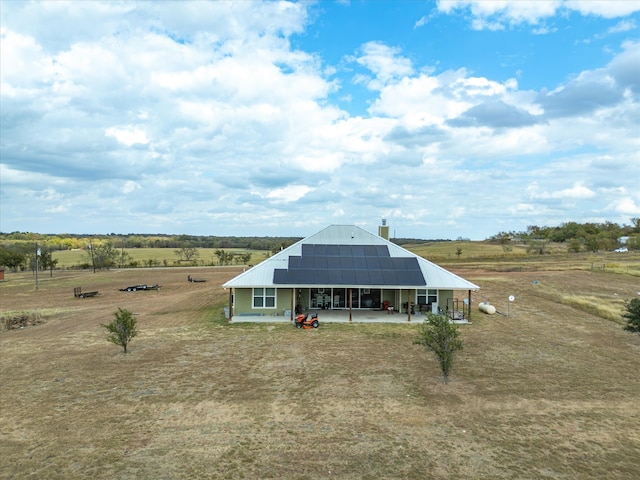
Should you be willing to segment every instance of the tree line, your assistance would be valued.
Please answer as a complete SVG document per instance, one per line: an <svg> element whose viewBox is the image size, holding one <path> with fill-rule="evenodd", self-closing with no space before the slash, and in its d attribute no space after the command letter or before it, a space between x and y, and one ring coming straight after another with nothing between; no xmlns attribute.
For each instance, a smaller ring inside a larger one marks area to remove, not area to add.
<svg viewBox="0 0 640 480"><path fill-rule="evenodd" d="M526 245L529 252L542 254L546 253L546 247L550 242L565 243L569 252L576 253L583 251L591 252L608 251L613 250L619 246L622 238L626 239L624 245L631 249L640 249L640 218L631 218L631 225L620 225L612 222L594 223L585 223L569 222L556 226L550 227L533 225L527 227L526 231L520 231L500 232L487 240L500 243L506 251L512 244L520 242Z"/></svg>
<svg viewBox="0 0 640 480"><path fill-rule="evenodd" d="M40 270L54 269L57 262L52 256L54 251L77 249L85 250L87 257L87 266L100 269L114 267L123 268L140 266L134 263L124 249L137 248L173 248L180 261L191 262L197 255L197 248L215 248L214 254L221 266L250 261L241 254L227 251L227 249L240 249L269 251L274 254L300 240L300 237L254 237L136 234L81 235L67 234L40 234L28 232L0 233L0 265L15 270L36 269L36 249L41 251L37 264ZM531 254L545 254L549 242L566 243L568 252L593 252L613 250L620 245L620 238L627 237L626 246L631 249L640 249L640 218L631 218L631 225L620 225L612 222L588 223L567 222L557 226L530 226L524 231L500 232L490 237L487 241L500 243L505 251L510 251L514 243L524 243ZM422 243L427 240L408 238L397 238L392 240L395 244Z"/></svg>
<svg viewBox="0 0 640 480"><path fill-rule="evenodd" d="M275 251L299 241L301 237L258 237L177 235L155 234L117 234L113 233L104 235L50 234L42 234L27 232L18 232L6 233L0 232L0 244L5 245L10 244L29 243L33 244L37 242L45 244L51 249L56 250L86 249L91 241L96 242L103 242L110 241L118 248L172 248L176 249L188 247L197 248L216 248L227 249L232 248Z"/></svg>
<svg viewBox="0 0 640 480"><path fill-rule="evenodd" d="M40 271L53 270L59 261L53 258L54 249L49 245L23 241L15 244L0 244L0 265L15 271L22 270ZM142 266L154 267L159 266L171 266L166 259L163 264L152 259L142 262L133 259L130 254L110 240L106 240L90 241L84 252L85 261L77 267L87 269L100 270L114 268L136 268ZM251 252L235 252L219 248L213 252L218 265L245 265L249 263L251 258ZM195 265L200 253L196 247L183 247L173 251L177 261L172 262L174 266L185 266ZM209 265L217 264L212 260Z"/></svg>

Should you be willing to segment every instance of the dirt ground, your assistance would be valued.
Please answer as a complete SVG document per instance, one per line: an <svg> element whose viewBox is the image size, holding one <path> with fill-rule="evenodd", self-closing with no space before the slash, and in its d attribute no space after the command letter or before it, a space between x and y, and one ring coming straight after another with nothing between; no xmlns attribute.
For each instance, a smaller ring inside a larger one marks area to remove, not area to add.
<svg viewBox="0 0 640 480"><path fill-rule="evenodd" d="M637 277L589 272L496 273L473 270L456 272L481 286L473 302L488 300L510 316L484 316L474 309L474 324L461 327L465 347L458 357L450 385L443 386L436 361L413 341L416 325L323 324L318 330L300 331L287 324L226 324L221 311L228 294L219 286L242 270L236 267L190 269L147 269L101 272L69 272L40 275L38 291L32 274L9 274L0 287L0 312L37 311L45 323L24 329L0 332L0 381L2 409L0 413L0 478L99 479L287 478L300 479L377 479L381 478L636 479L640 468L640 336L624 332L619 324L557 301L561 295L586 295L615 305L638 294L640 283ZM101 324L110 321L119 306L137 314L140 333L129 345L129 353L107 342ZM119 288L141 283L162 285L159 291L119 292ZM73 288L81 285L83 291L100 290L97 298L73 298ZM187 276L207 279L206 283L188 283Z"/></svg>

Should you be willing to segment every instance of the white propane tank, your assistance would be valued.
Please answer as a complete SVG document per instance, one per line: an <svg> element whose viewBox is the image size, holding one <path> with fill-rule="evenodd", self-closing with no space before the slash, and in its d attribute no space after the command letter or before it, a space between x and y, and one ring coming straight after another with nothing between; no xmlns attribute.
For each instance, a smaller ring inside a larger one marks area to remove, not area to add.
<svg viewBox="0 0 640 480"><path fill-rule="evenodd" d="M486 314L491 315L495 314L496 310L495 306L491 305L487 302L480 302L478 306L480 311Z"/></svg>

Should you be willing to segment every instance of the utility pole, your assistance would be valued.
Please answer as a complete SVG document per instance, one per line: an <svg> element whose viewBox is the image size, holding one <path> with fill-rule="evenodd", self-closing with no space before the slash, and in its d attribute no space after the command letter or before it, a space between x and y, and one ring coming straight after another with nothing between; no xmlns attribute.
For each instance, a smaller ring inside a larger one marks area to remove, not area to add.
<svg viewBox="0 0 640 480"><path fill-rule="evenodd" d="M94 254L93 250L92 243L91 239L89 239L89 249L91 254L93 270L94 275L96 272L95 261Z"/></svg>
<svg viewBox="0 0 640 480"><path fill-rule="evenodd" d="M39 247L38 248L38 244L36 241L36 290L38 290L39 284L39 276L38 278L39 270L39 258L41 254L41 251Z"/></svg>

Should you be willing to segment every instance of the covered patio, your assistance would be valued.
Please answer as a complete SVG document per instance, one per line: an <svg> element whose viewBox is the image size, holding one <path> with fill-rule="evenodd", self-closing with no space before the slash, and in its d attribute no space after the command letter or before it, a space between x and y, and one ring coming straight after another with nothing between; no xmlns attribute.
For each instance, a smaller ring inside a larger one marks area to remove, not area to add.
<svg viewBox="0 0 640 480"><path fill-rule="evenodd" d="M346 310L310 310L309 315L317 313L319 322L324 323L418 323L424 322L425 314L417 312L409 316L407 313L396 312L392 313L382 310L354 310L350 312ZM281 314L277 315L245 315L247 314L234 315L230 323L289 323L294 324L288 315ZM467 316L454 315L452 322L458 324L470 324L471 322L467 320Z"/></svg>

